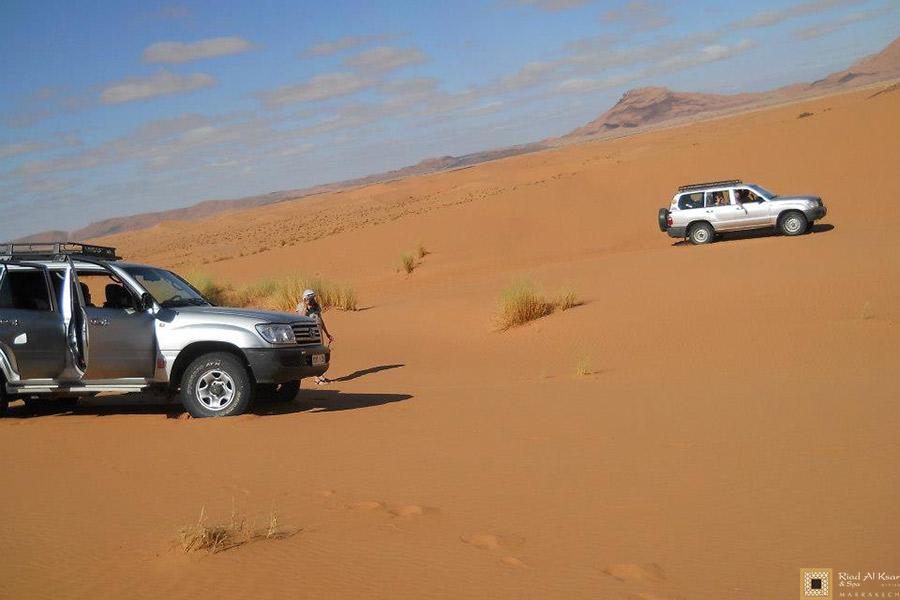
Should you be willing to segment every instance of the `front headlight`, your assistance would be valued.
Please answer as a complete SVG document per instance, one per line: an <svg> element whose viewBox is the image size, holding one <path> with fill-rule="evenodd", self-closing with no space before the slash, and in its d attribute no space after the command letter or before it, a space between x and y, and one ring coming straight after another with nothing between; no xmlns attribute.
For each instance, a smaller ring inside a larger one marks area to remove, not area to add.
<svg viewBox="0 0 900 600"><path fill-rule="evenodd" d="M296 340L291 326L286 324L266 324L255 325L258 332L267 342L274 344L294 344Z"/></svg>

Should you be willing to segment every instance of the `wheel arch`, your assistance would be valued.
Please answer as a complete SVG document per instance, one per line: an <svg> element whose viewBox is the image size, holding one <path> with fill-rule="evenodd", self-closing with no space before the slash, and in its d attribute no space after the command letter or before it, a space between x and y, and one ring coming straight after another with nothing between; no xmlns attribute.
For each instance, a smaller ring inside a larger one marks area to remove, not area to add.
<svg viewBox="0 0 900 600"><path fill-rule="evenodd" d="M801 214L805 218L807 218L803 210L794 207L790 207L782 210L777 215L775 223L776 227L780 228L784 219L791 213L797 213Z"/></svg>
<svg viewBox="0 0 900 600"><path fill-rule="evenodd" d="M233 355L239 359L246 369L251 381L255 382L255 378L246 355L239 347L231 343L214 341L199 341L190 344L181 350L176 358L169 376L170 387L174 389L179 387L184 373L188 366L197 358L205 354L217 352L225 352Z"/></svg>

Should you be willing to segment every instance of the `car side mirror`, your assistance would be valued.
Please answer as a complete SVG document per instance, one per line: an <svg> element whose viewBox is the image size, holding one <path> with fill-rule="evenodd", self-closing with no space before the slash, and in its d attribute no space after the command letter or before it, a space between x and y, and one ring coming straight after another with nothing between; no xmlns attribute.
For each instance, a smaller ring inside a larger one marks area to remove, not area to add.
<svg viewBox="0 0 900 600"><path fill-rule="evenodd" d="M145 292L141 294L140 300L140 304L139 308L141 312L147 311L153 307L154 302L153 298L149 292Z"/></svg>

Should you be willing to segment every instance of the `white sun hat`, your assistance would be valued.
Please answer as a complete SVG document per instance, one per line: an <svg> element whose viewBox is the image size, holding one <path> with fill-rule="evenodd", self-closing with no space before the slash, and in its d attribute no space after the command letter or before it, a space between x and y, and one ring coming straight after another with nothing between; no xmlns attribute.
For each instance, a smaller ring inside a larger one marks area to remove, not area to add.
<svg viewBox="0 0 900 600"><path fill-rule="evenodd" d="M306 289L303 293L303 298L308 298L315 297L316 295L315 291L311 289Z"/></svg>

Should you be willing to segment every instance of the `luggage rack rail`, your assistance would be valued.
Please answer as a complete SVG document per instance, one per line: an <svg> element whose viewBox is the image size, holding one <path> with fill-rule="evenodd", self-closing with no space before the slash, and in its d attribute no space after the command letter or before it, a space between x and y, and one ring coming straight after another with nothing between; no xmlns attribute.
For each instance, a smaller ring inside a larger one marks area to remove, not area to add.
<svg viewBox="0 0 900 600"><path fill-rule="evenodd" d="M34 242L32 243L0 243L0 261L11 259L52 260L61 260L65 257L79 257L111 261L122 260L116 253L116 249L112 247L86 244L74 242Z"/></svg>
<svg viewBox="0 0 900 600"><path fill-rule="evenodd" d="M743 182L737 178L732 180L726 180L697 183L680 186L677 191L681 192L696 189L700 189L712 187L718 187L736 185L741 185Z"/></svg>

